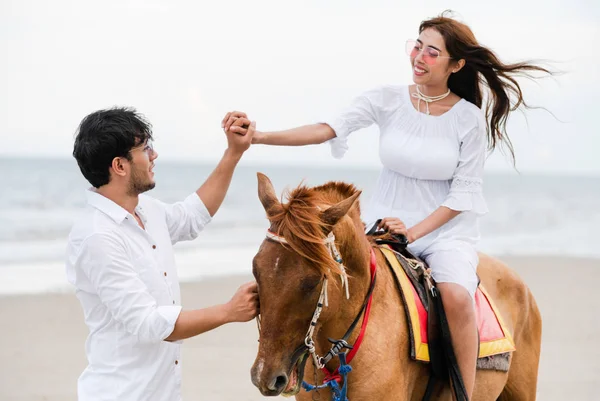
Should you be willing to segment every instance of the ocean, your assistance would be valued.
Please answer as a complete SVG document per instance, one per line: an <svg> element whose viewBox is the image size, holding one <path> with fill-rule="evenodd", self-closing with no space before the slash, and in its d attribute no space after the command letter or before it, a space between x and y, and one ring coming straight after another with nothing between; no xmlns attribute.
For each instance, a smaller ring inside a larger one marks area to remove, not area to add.
<svg viewBox="0 0 600 401"><path fill-rule="evenodd" d="M64 257L68 232L85 205L85 190L90 186L81 175L74 160L0 158L0 294L32 293L70 290L64 276ZM490 212L481 221L482 239L479 250L495 255L553 255L600 258L600 176L546 176L511 172L503 174L490 173L485 176L484 191ZM363 204L370 196L379 171L375 168L342 168L307 166L251 166L242 163L237 169L223 205L211 223L196 241L176 244L176 258L182 281L202 279L207 276L250 273L252 259L264 237L267 224L263 208L258 200L256 172L260 171L270 177L278 194L299 184L318 185L330 180L349 181L363 190ZM157 161L155 168L157 187L148 194L166 202L181 200L199 186L215 166Z"/></svg>

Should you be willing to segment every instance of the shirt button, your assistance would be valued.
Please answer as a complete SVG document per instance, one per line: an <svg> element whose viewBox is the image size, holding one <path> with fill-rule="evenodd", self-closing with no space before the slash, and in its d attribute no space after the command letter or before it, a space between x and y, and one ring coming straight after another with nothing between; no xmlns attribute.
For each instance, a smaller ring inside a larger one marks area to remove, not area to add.
<svg viewBox="0 0 600 401"><path fill-rule="evenodd" d="M164 274L165 278L167 275L167 273L165 271Z"/></svg>
<svg viewBox="0 0 600 401"><path fill-rule="evenodd" d="M156 245L152 245L152 249L156 249Z"/></svg>
<svg viewBox="0 0 600 401"><path fill-rule="evenodd" d="M175 304L175 303L174 299L172 303Z"/></svg>
<svg viewBox="0 0 600 401"><path fill-rule="evenodd" d="M175 363L175 365L178 365L178 360L176 360Z"/></svg>

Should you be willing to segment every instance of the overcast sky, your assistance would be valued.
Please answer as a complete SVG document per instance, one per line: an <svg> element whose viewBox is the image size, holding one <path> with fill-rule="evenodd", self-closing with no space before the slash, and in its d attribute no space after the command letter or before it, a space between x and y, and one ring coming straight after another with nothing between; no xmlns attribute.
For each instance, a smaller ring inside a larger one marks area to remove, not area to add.
<svg viewBox="0 0 600 401"><path fill-rule="evenodd" d="M404 53L404 40L416 37L420 21L451 7L473 29L479 41L493 49L504 60L549 59L566 74L537 84L524 83L526 98L531 103L549 108L563 123L542 110L529 112L527 121L518 113L509 121L509 132L516 147L518 166L522 171L584 173L600 173L600 133L597 108L600 90L598 41L600 16L598 2L589 0L553 1L431 1L413 2L370 0L252 1L161 1L1 0L0 13L0 155L70 157L75 129L85 115L95 110L116 105L134 106L153 122L158 153L163 160L216 161L226 144L219 124L223 115L231 109L246 110L262 130L282 129L313 122L336 113L357 94L379 84L411 84L410 64ZM255 147L249 151L244 162L378 165L377 129L357 131L350 140L351 148L342 162L332 159L327 146L291 149ZM507 159L499 154L489 159L488 170L510 169Z"/></svg>

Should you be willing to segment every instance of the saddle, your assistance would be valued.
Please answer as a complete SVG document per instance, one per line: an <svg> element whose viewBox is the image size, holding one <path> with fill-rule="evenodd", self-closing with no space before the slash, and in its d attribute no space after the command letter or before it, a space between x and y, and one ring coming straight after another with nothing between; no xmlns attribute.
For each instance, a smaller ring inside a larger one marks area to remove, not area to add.
<svg viewBox="0 0 600 401"><path fill-rule="evenodd" d="M379 221L368 233L383 253L396 281L406 313L410 339L410 357L415 361L430 362L431 375L424 401L430 398L435 381L451 381L457 400L466 400L466 392L458 395L464 388L454 353L447 321L440 294L431 275L431 271L425 262L409 251L406 237L375 230ZM478 369L508 371L510 353L516 349L510 332L493 300L482 285L478 276L478 287L475 294L475 303L479 336L479 349L477 365Z"/></svg>
<svg viewBox="0 0 600 401"><path fill-rule="evenodd" d="M429 400L433 393L437 381L451 381L456 401L469 401L462 377L459 370L451 340L450 333L440 294L432 277L430 268L419 258L411 253L407 248L408 242L406 236L374 231L380 222L379 220L367 234L373 236L376 244L388 246L395 254L398 261L411 283L427 313L427 326L428 346L431 374L423 400ZM409 328L413 339L412 327L409 323ZM411 296L403 293L403 297Z"/></svg>

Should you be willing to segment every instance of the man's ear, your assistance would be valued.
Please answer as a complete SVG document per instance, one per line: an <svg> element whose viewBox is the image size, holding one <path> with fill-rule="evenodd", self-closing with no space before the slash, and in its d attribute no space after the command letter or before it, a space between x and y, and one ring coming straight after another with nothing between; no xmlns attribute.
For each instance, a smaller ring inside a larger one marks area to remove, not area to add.
<svg viewBox="0 0 600 401"><path fill-rule="evenodd" d="M116 175L121 176L125 176L127 175L127 171L126 164L127 162L125 158L121 157L116 157L112 159L111 168Z"/></svg>

